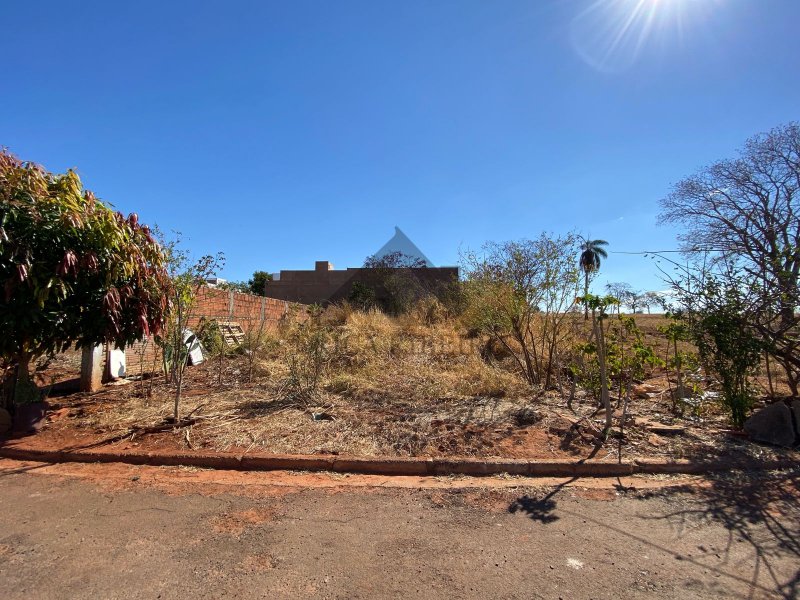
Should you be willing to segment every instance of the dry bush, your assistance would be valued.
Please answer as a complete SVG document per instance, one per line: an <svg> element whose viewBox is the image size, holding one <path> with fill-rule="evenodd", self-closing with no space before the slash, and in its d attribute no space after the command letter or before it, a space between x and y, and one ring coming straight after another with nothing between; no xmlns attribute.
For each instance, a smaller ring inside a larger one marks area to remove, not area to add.
<svg viewBox="0 0 800 600"><path fill-rule="evenodd" d="M452 318L430 324L423 309L393 318L378 311L363 311L340 305L317 314L305 323L304 336L324 338L323 362L312 394L301 395L290 383L297 375L297 356L305 352L299 323L287 322L273 335L273 342L257 346L255 378L249 382L247 353L233 355L225 364L225 386L215 385L217 364L209 363L191 369L184 399L184 412L193 424L168 438L175 446L221 450L315 453L345 453L367 455L439 455L522 456L521 452L548 453L550 435L562 437L572 432L572 420L563 418L563 408L571 388L546 392L531 389L508 356L481 357L486 338L468 336L465 328ZM98 433L135 440L147 435L148 428L162 427L171 413L171 388L157 377L153 396L142 398L137 385L115 389L113 402L101 402L80 421ZM596 403L579 390L573 408L589 427ZM570 323L568 344L583 339L585 322L579 314ZM636 411L667 410L667 400L636 400ZM633 431L626 439L646 445L646 438ZM582 438L569 443L583 448L588 442ZM554 428L556 420L568 425ZM671 445L662 452L675 452Z"/></svg>
<svg viewBox="0 0 800 600"><path fill-rule="evenodd" d="M389 397L417 400L464 397L496 397L514 394L524 395L528 390L517 376L500 367L481 360L477 340L468 340L455 322L448 320L430 324L428 306L397 317L390 317L377 311L352 313L342 329L341 347L342 369L334 383L336 389L346 388L350 394L366 393L371 396L383 394Z"/></svg>
<svg viewBox="0 0 800 600"><path fill-rule="evenodd" d="M292 325L281 332L281 340L261 354L257 372L273 379L293 380L296 388L298 379L308 381L304 389L322 393L378 402L396 399L412 401L475 397L500 397L512 395L524 395L530 392L518 376L499 363L488 363L481 359L479 349L482 339L467 339L457 321L443 318L433 302L429 302L395 318L375 309L363 311L346 304L331 307L306 323Z"/></svg>

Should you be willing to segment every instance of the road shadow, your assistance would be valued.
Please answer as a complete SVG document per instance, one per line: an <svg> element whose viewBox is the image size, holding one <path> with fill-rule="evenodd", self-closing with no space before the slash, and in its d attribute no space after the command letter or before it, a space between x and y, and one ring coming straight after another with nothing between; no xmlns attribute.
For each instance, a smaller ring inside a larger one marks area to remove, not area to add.
<svg viewBox="0 0 800 600"><path fill-rule="evenodd" d="M0 478L1 478L17 474L25 473L33 471L54 465L56 463L51 463L42 463L30 464L22 466L17 468L7 469L0 469Z"/></svg>
<svg viewBox="0 0 800 600"><path fill-rule="evenodd" d="M618 481L614 487L619 494L634 494L637 499L660 498L677 508L658 514L630 514L635 518L656 521L666 520L679 537L705 522L721 524L728 533L725 548L699 548L709 557L719 554L710 562L702 557L686 557L667 546L630 532L623 526L607 522L598 516L557 506L556 496L565 487L579 478L572 478L541 497L523 495L508 506L508 513L523 513L536 523L549 524L559 520L560 516L577 517L673 557L749 587L751 598L765 594L793 600L800 597L800 467L791 470L768 472L751 472L735 470L722 474L709 475L706 479L687 485L669 487L643 493ZM732 556L734 546L743 542L752 547L755 557L752 568L745 571ZM776 565L780 559L785 566L787 557L796 558L797 569L787 577L786 569L779 570Z"/></svg>
<svg viewBox="0 0 800 600"><path fill-rule="evenodd" d="M717 522L722 524L728 532L727 545L721 552L723 561L727 563L731 549L735 544L746 543L753 548L756 558L752 573L748 575L752 591L759 588L758 580L765 574L781 597L791 599L800 597L800 469L766 473L734 471L710 478L706 485L678 488L660 494L665 497L680 493L689 501L675 503L681 508L648 518L658 520L666 520L680 533L699 522ZM787 555L798 557L798 570L787 580L782 580L773 566L775 559Z"/></svg>
<svg viewBox="0 0 800 600"><path fill-rule="evenodd" d="M574 477L558 485L551 491L541 498L537 498L527 495L522 496L511 503L508 508L508 512L513 514L518 513L523 513L533 520L545 524L553 523L559 519L558 515L554 514L557 504L554 498L563 488L576 481L578 477Z"/></svg>

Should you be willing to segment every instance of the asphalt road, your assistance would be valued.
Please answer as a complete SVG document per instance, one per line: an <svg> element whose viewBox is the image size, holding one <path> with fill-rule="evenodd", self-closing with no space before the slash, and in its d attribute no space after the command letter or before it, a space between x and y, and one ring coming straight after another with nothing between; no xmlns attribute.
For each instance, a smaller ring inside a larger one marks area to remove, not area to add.
<svg viewBox="0 0 800 600"><path fill-rule="evenodd" d="M427 479L288 474L251 474L118 465L46 465L0 460L0 595L7 600L19 598L464 598L796 598L800 592L800 507L797 474L682 481L635 478L624 480Z"/></svg>

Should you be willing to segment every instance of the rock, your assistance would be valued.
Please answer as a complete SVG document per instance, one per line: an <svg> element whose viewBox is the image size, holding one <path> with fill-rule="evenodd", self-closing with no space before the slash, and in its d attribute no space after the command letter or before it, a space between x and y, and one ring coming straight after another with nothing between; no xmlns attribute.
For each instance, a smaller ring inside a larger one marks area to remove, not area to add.
<svg viewBox="0 0 800 600"><path fill-rule="evenodd" d="M7 433L11 429L12 425L12 418L9 412L4 409L0 409L0 435Z"/></svg>
<svg viewBox="0 0 800 600"><path fill-rule="evenodd" d="M661 435L681 435L685 433L685 427L681 426L671 425L667 425L656 423L654 423L648 426L648 430L656 434Z"/></svg>
<svg viewBox="0 0 800 600"><path fill-rule="evenodd" d="M635 421L635 425L653 433L660 435L681 435L685 433L685 427L678 425L668 425L653 421L637 418Z"/></svg>
<svg viewBox="0 0 800 600"><path fill-rule="evenodd" d="M656 394L661 392L662 390L652 384L642 383L631 387L631 395L636 398L643 399L649 398L651 394Z"/></svg>
<svg viewBox="0 0 800 600"><path fill-rule="evenodd" d="M752 440L779 446L789 447L795 444L795 434L792 411L784 402L780 401L763 408L752 415L745 423L744 428Z"/></svg>
<svg viewBox="0 0 800 600"><path fill-rule="evenodd" d="M656 434L651 434L648 438L648 442L652 445L658 447L666 445L668 442Z"/></svg>

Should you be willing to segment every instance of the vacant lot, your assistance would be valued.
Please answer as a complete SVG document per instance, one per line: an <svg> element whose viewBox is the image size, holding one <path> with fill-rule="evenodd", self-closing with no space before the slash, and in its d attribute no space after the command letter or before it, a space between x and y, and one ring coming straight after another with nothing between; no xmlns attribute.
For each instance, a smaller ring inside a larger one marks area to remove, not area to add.
<svg viewBox="0 0 800 600"><path fill-rule="evenodd" d="M797 474L788 473L708 480L644 479L565 481L518 479L429 479L214 472L120 465L47 465L1 460L0 465L0 573L4 598L220 598L279 597L350 598L367 597L549 598L795 598L800 588L800 521Z"/></svg>
<svg viewBox="0 0 800 600"><path fill-rule="evenodd" d="M324 352L311 390L307 341L292 331L269 334L256 351L218 353L200 366L188 368L181 407L188 424L178 429L169 426L174 389L162 376L107 387L99 394L53 396L50 419L35 441L35 445L64 447L106 443L121 447L156 449L211 449L216 451L409 456L439 456L450 455L523 458L631 458L635 457L698 458L746 454L767 458L787 452L752 445L732 433L713 393L713 384L696 371L697 395L690 403L673 403L674 380L660 365L649 369L646 380L634 385L630 398L615 396L615 429L605 441L601 435L605 416L592 394L562 377L550 391L530 387L515 371L513 362L482 339L470 337L451 322L428 324L415 317L391 318L379 313L352 312L343 317L334 315L325 328ZM642 315L637 318L647 340L662 354L668 350L658 331L664 317ZM61 375L69 362L61 359L48 368ZM585 324L580 317L575 321L580 332Z"/></svg>

